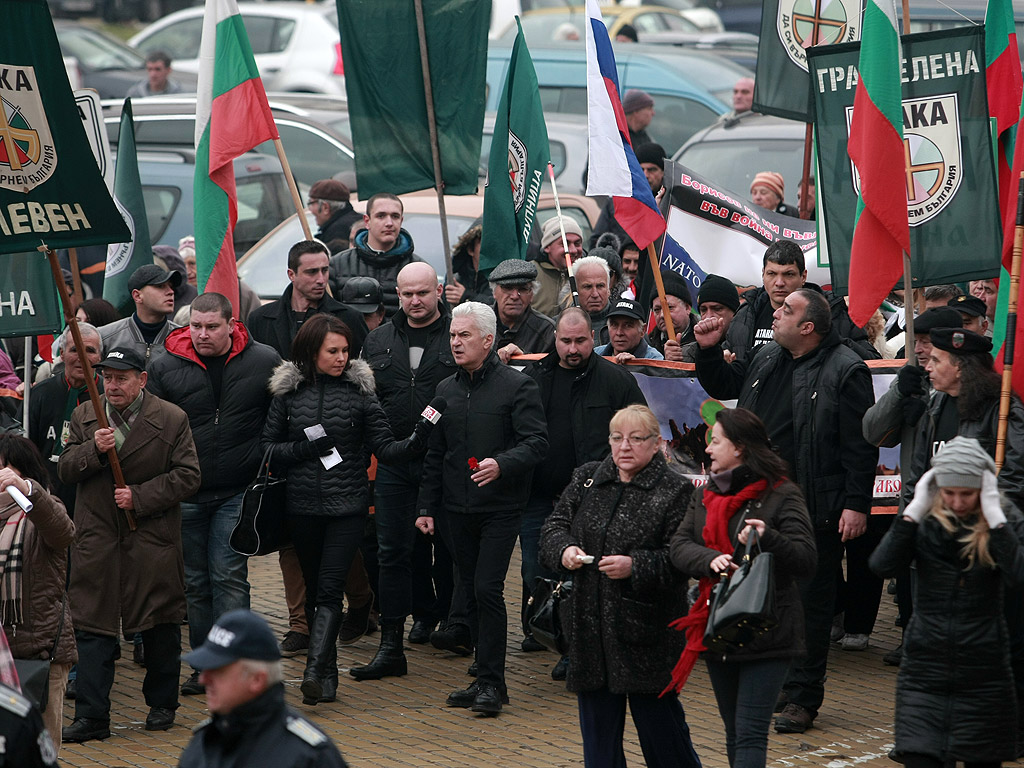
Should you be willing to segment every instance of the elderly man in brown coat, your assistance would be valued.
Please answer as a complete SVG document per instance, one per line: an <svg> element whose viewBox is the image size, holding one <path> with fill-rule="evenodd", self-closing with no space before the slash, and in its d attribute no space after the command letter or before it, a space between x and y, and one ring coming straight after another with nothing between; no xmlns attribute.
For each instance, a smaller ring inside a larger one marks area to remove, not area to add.
<svg viewBox="0 0 1024 768"><path fill-rule="evenodd" d="M144 728L163 731L172 726L178 701L180 625L185 615L185 606L180 501L193 495L200 486L199 462L186 414L180 408L143 391L146 383L145 360L129 347L111 349L99 365L104 379L104 406L109 427L99 430L93 404L86 402L73 411L68 445L61 454L58 470L62 482L79 484L75 508L76 536L73 546L69 596L79 653L75 721L62 732L64 743L107 738L110 734L110 692L114 677L114 657L120 632L142 635L147 663L143 692L150 711ZM116 488L106 452L115 448L128 488ZM132 511L138 529L129 530L125 511Z"/></svg>

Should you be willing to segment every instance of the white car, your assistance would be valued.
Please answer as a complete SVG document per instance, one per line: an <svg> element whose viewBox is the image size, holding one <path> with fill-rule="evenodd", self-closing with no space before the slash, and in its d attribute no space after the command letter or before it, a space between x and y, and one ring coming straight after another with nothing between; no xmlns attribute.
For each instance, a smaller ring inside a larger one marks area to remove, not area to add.
<svg viewBox="0 0 1024 768"><path fill-rule="evenodd" d="M332 1L313 4L285 2L262 2L258 3L240 3L239 7L265 88L269 91L299 91L345 96L340 39L335 5ZM173 13L151 24L129 40L127 44L145 55L162 50L171 57L173 70L198 73L198 61L204 10L201 5Z"/></svg>

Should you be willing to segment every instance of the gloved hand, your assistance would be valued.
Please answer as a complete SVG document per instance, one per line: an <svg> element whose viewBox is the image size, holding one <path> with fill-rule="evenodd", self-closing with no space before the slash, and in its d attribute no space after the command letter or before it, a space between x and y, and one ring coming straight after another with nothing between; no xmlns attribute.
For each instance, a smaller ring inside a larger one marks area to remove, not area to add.
<svg viewBox="0 0 1024 768"><path fill-rule="evenodd" d="M415 454L422 454L426 452L428 443L428 439L431 428L429 423L425 425L421 424L417 424L412 433L405 441L407 450Z"/></svg>
<svg viewBox="0 0 1024 768"><path fill-rule="evenodd" d="M927 394L926 382L928 378L928 374L924 368L916 365L904 364L897 373L897 390L905 397L917 395L923 396Z"/></svg>
<svg viewBox="0 0 1024 768"><path fill-rule="evenodd" d="M903 511L903 515L916 523L920 523L930 509L934 501L935 483L935 471L930 469L921 476L916 485L914 496Z"/></svg>
<svg viewBox="0 0 1024 768"><path fill-rule="evenodd" d="M303 458L310 459L320 456L325 456L331 453L334 448L333 440L327 434L312 441L301 442L298 451Z"/></svg>
<svg viewBox="0 0 1024 768"><path fill-rule="evenodd" d="M904 397L901 401L903 412L903 423L908 426L915 426L927 410L927 406L925 402L921 397L914 396Z"/></svg>
<svg viewBox="0 0 1024 768"><path fill-rule="evenodd" d="M1007 519L1002 509L1002 504L998 488L997 478L994 473L986 470L983 475L980 497L980 502L983 515L988 523L990 528L994 529L1006 523Z"/></svg>

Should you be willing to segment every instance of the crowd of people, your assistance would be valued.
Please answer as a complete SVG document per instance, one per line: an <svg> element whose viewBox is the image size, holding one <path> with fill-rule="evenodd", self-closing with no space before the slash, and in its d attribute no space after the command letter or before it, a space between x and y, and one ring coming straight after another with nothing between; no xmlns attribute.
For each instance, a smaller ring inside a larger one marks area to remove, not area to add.
<svg viewBox="0 0 1024 768"><path fill-rule="evenodd" d="M909 766L938 766L957 759L985 768L1017 756L1018 698L1024 690L1024 554L1019 543L1024 466L1024 406L1012 397L1004 465L995 473L999 380L993 368L988 281L891 296L874 331L854 327L842 299L810 283L799 245L779 240L765 251L761 286L743 292L725 278L709 274L696 290L670 272L652 324L631 287L640 261L635 245L606 234L584 255L582 229L568 216L546 221L534 261L508 259L480 278L478 226L460 239L458 276L446 286L414 250L397 196L373 195L360 222L352 217L343 184L320 182L309 199L322 238L295 243L287 255L287 290L240 321L225 296L205 292L180 305L178 290L191 276L155 263L138 268L128 281L135 312L124 318L97 299L79 306L78 339L68 328L58 340L59 357L32 388L27 436L0 435L0 490L17 489L34 504L28 514L14 502L0 508L0 609L14 658L52 658L45 725L58 743L108 739L112 730L111 693L122 636L145 664L146 730L171 729L181 696L204 696L213 718L185 749L182 766L244 764L244 755L300 753L317 765L344 764L324 733L284 705L280 658L305 655L302 704L325 706L339 699L337 648L380 626L379 648L369 661L348 671L357 682L414 674L404 643L425 644L471 658L472 684L447 694L445 705L495 717L515 698L506 681L508 614L505 581L517 542L522 556L521 650L544 651L525 620L538 577L574 581L564 623L569 646L551 673L577 695L585 765L620 766L627 704L648 766L698 765L680 694L699 656L704 657L723 721L730 767L764 766L770 729L802 734L827 704L826 669L833 639L851 651L868 646L885 579L895 577L906 642L891 661L898 665L895 756ZM627 363L659 358L691 362L708 395L738 404L718 414L707 438L707 482L698 490L663 447L663 431ZM246 490L264 464L287 481L279 559L290 628L279 642L252 612L247 559L230 546ZM712 585L739 565L739 551L752 537L775 558L776 626L735 652L708 654L703 643ZM897 519L870 514L879 448L902 443L902 495ZM905 355L905 328L894 307L915 303L914 354L877 402L866 360ZM87 392L86 360L102 393L98 409ZM74 701L72 722L61 731L65 695ZM181 654L183 622L190 652Z"/></svg>

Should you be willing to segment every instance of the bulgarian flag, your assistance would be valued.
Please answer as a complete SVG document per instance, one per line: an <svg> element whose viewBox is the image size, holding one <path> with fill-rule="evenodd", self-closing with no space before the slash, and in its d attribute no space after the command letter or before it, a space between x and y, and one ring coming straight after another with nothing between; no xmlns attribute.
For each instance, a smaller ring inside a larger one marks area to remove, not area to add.
<svg viewBox="0 0 1024 768"><path fill-rule="evenodd" d="M237 220L237 200L233 160L262 143L279 137L236 0L207 0L201 40L196 113L196 169L194 181L194 213L198 288L200 292L213 291L223 294L231 301L237 318L239 298L233 231Z"/></svg>
<svg viewBox="0 0 1024 768"><path fill-rule="evenodd" d="M910 250L906 186L900 181L903 174L892 171L906 167L903 137L902 98L900 67L901 53L894 0L867 0L863 18L858 81L849 135L848 153L859 174L859 194L850 261L849 292L849 313L855 325L864 326L903 273L903 253Z"/></svg>

